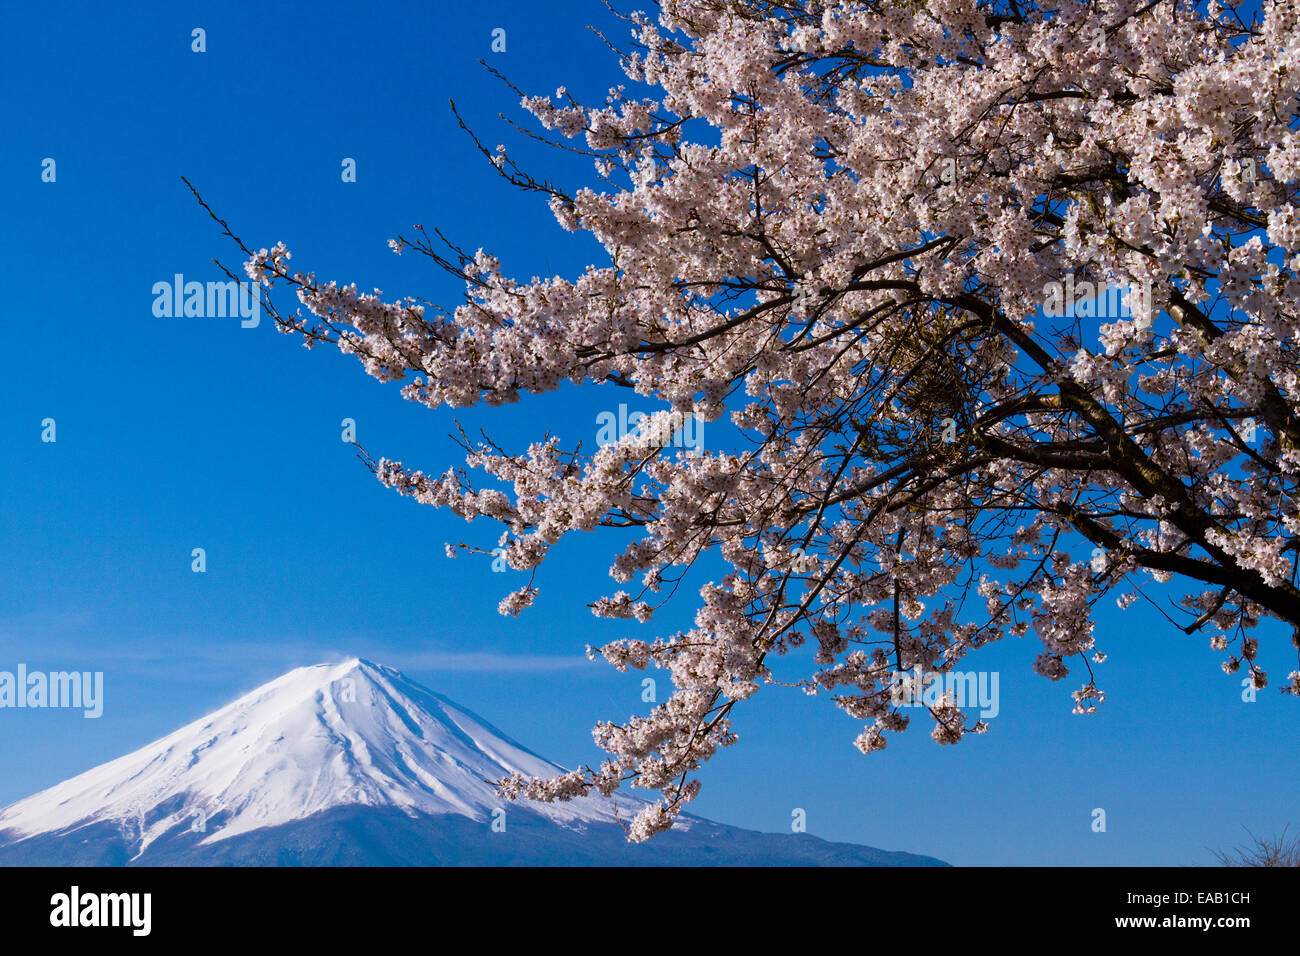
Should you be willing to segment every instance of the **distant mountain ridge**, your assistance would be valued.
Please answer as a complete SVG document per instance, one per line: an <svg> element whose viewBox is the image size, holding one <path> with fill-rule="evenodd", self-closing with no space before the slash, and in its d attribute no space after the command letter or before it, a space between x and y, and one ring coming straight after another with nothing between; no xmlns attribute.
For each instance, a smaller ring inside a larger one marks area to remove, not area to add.
<svg viewBox="0 0 1300 956"><path fill-rule="evenodd" d="M489 782L513 772L548 776L562 771L467 710L387 667L355 658L346 662L298 668L147 746L0 810L0 865L243 865L266 866L547 865L947 865L933 858L824 841L805 834L764 834L686 816L674 830L641 845L628 844L621 827L646 801L628 796L590 796L555 804L504 801Z"/></svg>

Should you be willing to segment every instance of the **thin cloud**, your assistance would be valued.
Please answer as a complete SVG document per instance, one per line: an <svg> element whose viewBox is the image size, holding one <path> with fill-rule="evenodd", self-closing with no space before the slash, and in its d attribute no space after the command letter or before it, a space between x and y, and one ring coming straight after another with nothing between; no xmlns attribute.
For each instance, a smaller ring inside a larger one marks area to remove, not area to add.
<svg viewBox="0 0 1300 956"><path fill-rule="evenodd" d="M348 647L333 639L328 646L300 640L269 640L263 643L178 639L174 638L150 639L138 638L110 640L68 635L40 638L0 625L0 642L8 656L32 657L43 660L72 658L81 663L110 662L129 672L162 676L196 663L219 663L227 669L285 672L299 666L339 662L356 656L400 669L454 672L556 672L593 666L585 656L562 655L512 654L492 651L410 650L361 642Z"/></svg>
<svg viewBox="0 0 1300 956"><path fill-rule="evenodd" d="M550 671L572 669L591 666L592 662L585 657L575 656L517 655L488 652L460 652L431 651L391 655L391 660L376 659L376 663L385 663L398 668L456 671Z"/></svg>

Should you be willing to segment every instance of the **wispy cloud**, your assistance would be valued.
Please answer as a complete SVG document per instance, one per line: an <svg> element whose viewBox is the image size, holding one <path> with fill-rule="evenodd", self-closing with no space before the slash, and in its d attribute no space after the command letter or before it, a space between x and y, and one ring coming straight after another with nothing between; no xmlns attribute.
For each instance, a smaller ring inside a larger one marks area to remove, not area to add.
<svg viewBox="0 0 1300 956"><path fill-rule="evenodd" d="M405 654L399 653L391 656L393 660L380 660L376 662L399 668L457 671L552 671L594 666L585 656L516 655L490 652L468 652L426 651Z"/></svg>
<svg viewBox="0 0 1300 956"><path fill-rule="evenodd" d="M350 641L333 637L328 643L295 638L248 641L142 636L109 638L95 630L90 619L72 614L55 617L31 616L0 621L0 646L6 656L57 661L70 658L78 666L95 662L110 663L124 671L161 676L195 664L218 665L230 671L251 671L261 676L311 664L330 663L360 657L403 670L422 670L452 672L555 672L596 666L583 655L510 654L497 651L470 651L441 648L410 649L380 644L370 639Z"/></svg>

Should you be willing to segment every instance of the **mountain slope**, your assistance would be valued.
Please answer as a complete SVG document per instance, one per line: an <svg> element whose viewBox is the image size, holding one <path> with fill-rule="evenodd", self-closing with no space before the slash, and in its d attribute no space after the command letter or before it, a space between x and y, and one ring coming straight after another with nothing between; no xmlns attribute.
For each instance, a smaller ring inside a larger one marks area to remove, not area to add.
<svg viewBox="0 0 1300 956"><path fill-rule="evenodd" d="M515 771L548 776L561 770L454 703L381 665L355 660L297 669L140 750L79 775L0 811L0 865L617 865L712 864L755 865L942 865L939 860L792 835L760 834L691 817L646 845L628 845L620 825L645 804L637 798L591 796L557 804L502 801L488 782Z"/></svg>

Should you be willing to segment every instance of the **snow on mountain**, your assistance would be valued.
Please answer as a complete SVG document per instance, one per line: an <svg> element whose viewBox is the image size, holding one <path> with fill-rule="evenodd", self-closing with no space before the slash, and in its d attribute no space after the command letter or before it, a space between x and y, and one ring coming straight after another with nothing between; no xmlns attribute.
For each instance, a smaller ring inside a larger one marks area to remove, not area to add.
<svg viewBox="0 0 1300 956"><path fill-rule="evenodd" d="M477 821L490 821L493 810L507 804L489 782L512 772L548 777L563 769L524 748L472 713L385 666L355 659L296 669L142 749L81 774L0 811L0 844L108 823L122 830L139 857L155 839L183 828L206 834L198 843L207 846L254 831L283 826L341 807L395 808L408 816L454 814ZM525 809L571 830L629 819L645 801L591 796L562 803L509 803L511 814Z"/></svg>

